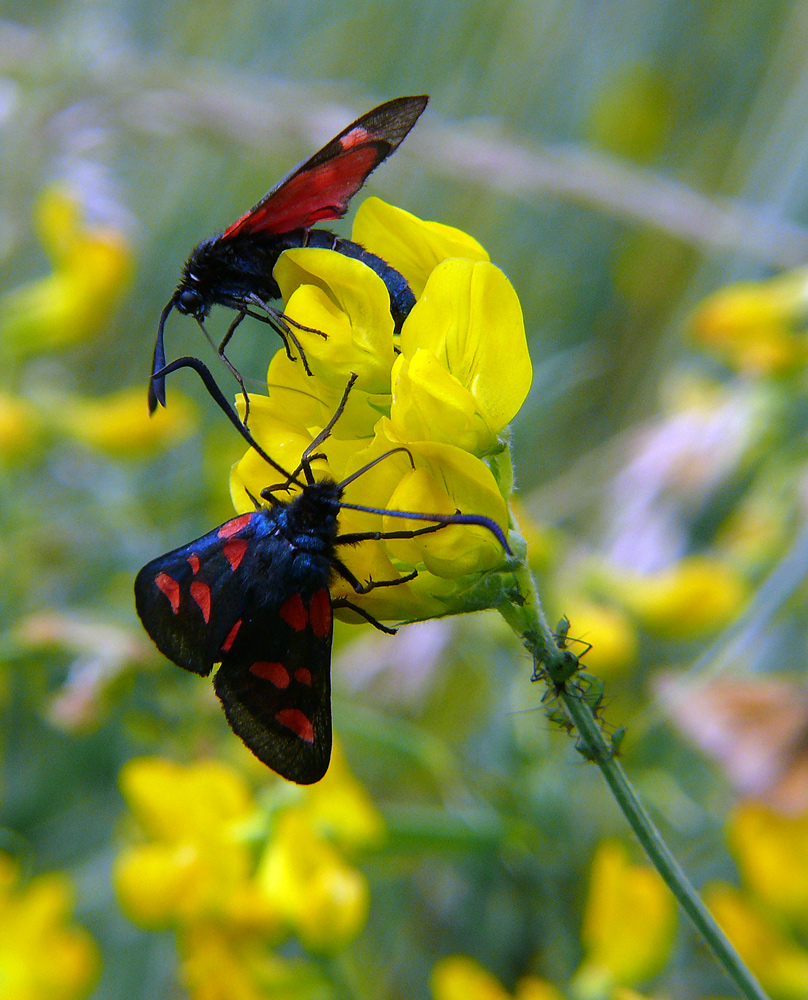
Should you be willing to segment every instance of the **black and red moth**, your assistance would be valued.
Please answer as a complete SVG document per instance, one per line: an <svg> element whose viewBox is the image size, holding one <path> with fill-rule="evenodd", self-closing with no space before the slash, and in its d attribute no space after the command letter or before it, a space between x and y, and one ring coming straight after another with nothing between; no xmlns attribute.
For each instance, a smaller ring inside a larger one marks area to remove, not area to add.
<svg viewBox="0 0 808 1000"><path fill-rule="evenodd" d="M165 405L165 377L157 374L165 367L164 326L172 309L194 317L207 335L203 324L215 304L237 312L218 349L244 390L243 381L223 353L238 324L248 315L270 325L282 338L290 357L293 343L307 372L308 366L290 320L268 304L281 296L272 272L280 254L287 249L306 246L331 249L364 262L382 278L390 294L391 310L397 330L412 308L415 298L404 277L387 263L358 244L312 226L320 222L339 219L346 213L349 203L372 171L399 147L427 105L428 96L406 96L389 101L364 114L292 172L222 233L201 242L191 253L185 265L179 285L161 314L154 352L148 404L152 413L158 404Z"/></svg>
<svg viewBox="0 0 808 1000"><path fill-rule="evenodd" d="M454 524L474 524L489 528L509 555L510 550L501 528L486 516L467 514L444 515L384 510L344 502L344 487L368 470L362 468L340 484L329 478L314 481L311 460L345 407L352 379L334 416L302 456L300 465L283 486L264 489L262 497L269 505L231 519L200 538L155 559L140 570L135 581L136 608L143 624L160 651L182 668L207 677L218 662L213 684L232 729L259 759L287 779L305 785L319 780L327 769L331 754L330 667L333 606L349 607L384 632L395 632L343 598L333 603L328 585L339 574L359 593L412 580L415 575L362 584L339 559L336 547L371 540L412 537ZM338 534L337 516L343 508L432 522L419 530ZM302 491L286 502L273 494L294 482Z"/></svg>

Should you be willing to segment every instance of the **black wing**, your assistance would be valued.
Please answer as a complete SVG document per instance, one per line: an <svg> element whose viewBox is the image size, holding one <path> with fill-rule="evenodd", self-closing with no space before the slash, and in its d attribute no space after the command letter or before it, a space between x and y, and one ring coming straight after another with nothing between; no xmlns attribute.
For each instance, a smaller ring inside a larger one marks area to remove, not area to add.
<svg viewBox="0 0 808 1000"><path fill-rule="evenodd" d="M161 652L177 665L206 677L228 649L236 623L244 615L248 581L258 545L266 545L266 540L257 538L256 529L272 512L261 511L242 515L229 521L198 539L153 560L140 570L135 581L136 608L145 628Z"/></svg>
<svg viewBox="0 0 808 1000"><path fill-rule="evenodd" d="M332 632L331 602L328 590L323 587L307 602L296 592L278 608L252 608L249 616L245 615L238 631L214 678L214 686L232 729L259 759L288 780L303 784L315 783L325 774L330 760L332 741L330 694L330 663Z"/></svg>

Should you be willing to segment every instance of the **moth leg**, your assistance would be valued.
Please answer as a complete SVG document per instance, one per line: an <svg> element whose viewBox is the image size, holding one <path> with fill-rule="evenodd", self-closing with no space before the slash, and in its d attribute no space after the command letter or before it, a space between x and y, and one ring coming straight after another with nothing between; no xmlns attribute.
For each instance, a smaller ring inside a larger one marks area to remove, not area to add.
<svg viewBox="0 0 808 1000"><path fill-rule="evenodd" d="M246 310L241 310L229 328L221 345L217 347L203 321L197 316L197 322L205 337L219 356L239 385L242 394L245 400L245 427L249 412L249 399L244 379L238 370L224 354L223 349L246 314Z"/></svg>
<svg viewBox="0 0 808 1000"><path fill-rule="evenodd" d="M345 599L340 598L332 602L332 607L347 608L355 612L380 631L389 635L393 635L397 633L397 629L386 626L380 622L363 609L353 604Z"/></svg>
<svg viewBox="0 0 808 1000"><path fill-rule="evenodd" d="M332 565L336 570L353 588L357 594L364 595L377 588L395 586L409 582L417 577L418 573L414 571L408 575L391 580L383 581L377 581L369 580L366 584L361 582L337 557L331 557L330 561Z"/></svg>
<svg viewBox="0 0 808 1000"><path fill-rule="evenodd" d="M225 350L236 330L247 314L247 309L242 307L228 328L222 340L217 349L217 352L238 383L245 401L245 415L243 421L244 425L247 426L249 417L250 405L250 401L243 378L240 373L225 354Z"/></svg>
<svg viewBox="0 0 808 1000"><path fill-rule="evenodd" d="M302 331L315 333L326 339L326 334L314 328L311 328L299 323L283 313L273 308L253 294L249 297L249 301L262 311L263 315L247 310L248 314L268 324L276 331L283 341L287 355L290 360L295 360L291 351L290 342L296 349L307 375L312 375L305 353L299 340L293 331L292 327Z"/></svg>

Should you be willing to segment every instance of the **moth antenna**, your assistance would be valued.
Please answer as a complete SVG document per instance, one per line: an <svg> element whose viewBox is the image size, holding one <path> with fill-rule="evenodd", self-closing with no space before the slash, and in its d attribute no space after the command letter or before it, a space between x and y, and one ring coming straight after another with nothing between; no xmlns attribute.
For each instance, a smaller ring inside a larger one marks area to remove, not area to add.
<svg viewBox="0 0 808 1000"><path fill-rule="evenodd" d="M153 414L159 404L166 407L165 378L156 377L166 364L164 342L164 328L169 315L176 305L178 293L176 291L161 312L153 355L152 374L148 391L148 398L149 412Z"/></svg>
<svg viewBox="0 0 808 1000"><path fill-rule="evenodd" d="M344 411L351 390L358 378L358 374L352 373L337 409L326 425L303 452L299 465L289 479L295 481L294 477L301 471L305 474L308 485L313 485L315 481L311 469L312 453L327 439L336 423Z"/></svg>
<svg viewBox="0 0 808 1000"><path fill-rule="evenodd" d="M458 512L452 515L446 515L394 510L383 508L374 508L340 501L340 508L401 518L428 521L439 524L460 524L475 525L483 527L490 531L496 537L508 556L512 557L513 553L501 528L495 521L483 515L465 514Z"/></svg>
<svg viewBox="0 0 808 1000"><path fill-rule="evenodd" d="M399 452L403 452L408 455L412 468L415 469L415 463L411 452L406 446L400 446L390 450L379 456L339 483L339 487L343 488L387 458Z"/></svg>
<svg viewBox="0 0 808 1000"><path fill-rule="evenodd" d="M270 457L266 452L255 440L249 430L240 419L237 413L221 391L207 366L199 359L192 356L186 356L175 360L159 370L152 376L152 380L163 379L169 374L182 368L190 368L198 374L208 392L219 407L240 434L259 455L265 461L289 481L302 488L303 484Z"/></svg>

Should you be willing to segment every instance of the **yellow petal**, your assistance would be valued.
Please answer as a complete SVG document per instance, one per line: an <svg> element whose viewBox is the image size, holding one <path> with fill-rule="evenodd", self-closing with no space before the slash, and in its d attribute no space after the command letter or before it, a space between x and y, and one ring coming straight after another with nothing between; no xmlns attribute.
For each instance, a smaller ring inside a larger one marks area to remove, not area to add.
<svg viewBox="0 0 808 1000"><path fill-rule="evenodd" d="M349 487L345 499L373 507L422 513L453 514L458 511L490 518L507 531L507 506L500 494L495 479L483 461L455 446L428 442L407 443L406 450L391 454ZM453 525L415 539L388 541L387 548L394 558L409 566L423 565L438 576L460 577L502 564L505 557L502 547L490 530L479 526ZM401 446L388 419L382 418L377 427L377 437L367 450L354 456L357 469L370 460ZM386 516L382 523L384 531L416 530L427 526L427 522ZM369 521L367 530L378 530L378 522Z"/></svg>
<svg viewBox="0 0 808 1000"><path fill-rule="evenodd" d="M280 816L275 833L263 857L256 877L265 894L277 911L299 935L304 946L317 951L336 951L352 940L364 925L368 913L369 895L366 882L360 873L347 866L333 846L314 832L308 818L298 810L291 809Z"/></svg>
<svg viewBox="0 0 808 1000"><path fill-rule="evenodd" d="M808 814L784 816L756 803L746 803L735 810L730 822L729 838L747 886L776 913L781 914L804 930L808 928Z"/></svg>
<svg viewBox="0 0 808 1000"><path fill-rule="evenodd" d="M710 556L689 556L667 569L654 574L632 577L624 573L614 576L612 583L613 591L648 629L664 637L695 638L709 633L727 624L740 610L746 600L748 589L743 579L733 568Z"/></svg>
<svg viewBox="0 0 808 1000"><path fill-rule="evenodd" d="M778 1000L804 1000L808 981L808 952L785 935L777 924L766 919L764 913L736 889L728 885L716 883L705 888L705 899L716 919L751 971L759 980L763 988Z"/></svg>
<svg viewBox="0 0 808 1000"><path fill-rule="evenodd" d="M494 976L475 960L465 955L453 955L444 958L435 963L430 978L430 985L434 1000L509 1000L508 994Z"/></svg>
<svg viewBox="0 0 808 1000"><path fill-rule="evenodd" d="M318 783L308 787L305 804L301 807L318 833L343 846L353 848L378 846L384 838L384 821L366 790L351 773L339 746L335 745L329 769L324 778Z"/></svg>
<svg viewBox="0 0 808 1000"><path fill-rule="evenodd" d="M368 393L384 393L389 391L389 373L393 358L393 322L387 288L377 274L361 262L332 251L312 248L285 251L280 258L273 273L281 289L285 304L285 313L297 322L321 333L311 333L292 328L303 346L311 371L325 385L341 395L352 373L359 376L356 388Z"/></svg>
<svg viewBox="0 0 808 1000"><path fill-rule="evenodd" d="M401 352L411 360L418 348L425 348L432 352L451 374L472 393L480 413L493 435L498 434L514 417L527 395L532 379L532 368L528 352L520 303L512 286L504 274L491 263L452 259L438 266L430 277L423 294L404 323L400 340Z"/></svg>
<svg viewBox="0 0 808 1000"><path fill-rule="evenodd" d="M240 775L235 770L215 761L201 761L186 767L160 758L137 758L129 761L121 770L119 780L124 797L146 831L154 837L171 842L191 836L206 836L225 825L246 818L253 809L250 794Z"/></svg>
<svg viewBox="0 0 808 1000"><path fill-rule="evenodd" d="M606 842L599 847L593 861L589 895L586 905L581 935L586 952L585 966L577 975L585 974L586 968L606 971L616 984L634 985L662 970L670 955L676 924L675 902L659 875L650 867L631 864L621 844Z"/></svg>
<svg viewBox="0 0 808 1000"><path fill-rule="evenodd" d="M449 258L457 257L475 261L489 261L489 256L478 242L462 231L440 223L424 221L403 210L372 196L363 202L356 214L352 231L353 240L382 258L405 277L416 298L420 297L429 276L438 264Z"/></svg>
<svg viewBox="0 0 808 1000"><path fill-rule="evenodd" d="M497 445L497 439L479 413L474 396L442 365L431 351L418 347L410 361L403 354L398 357L393 368L393 400L390 415L396 435L403 441L431 440L452 444L477 455L483 455Z"/></svg>
<svg viewBox="0 0 808 1000"><path fill-rule="evenodd" d="M97 398L65 397L47 404L52 422L77 439L98 449L117 456L136 455L140 453L166 447L189 436L194 431L196 422L195 410L190 401L177 393L173 393L170 408L159 408L151 417L145 404L142 387L138 386Z"/></svg>

